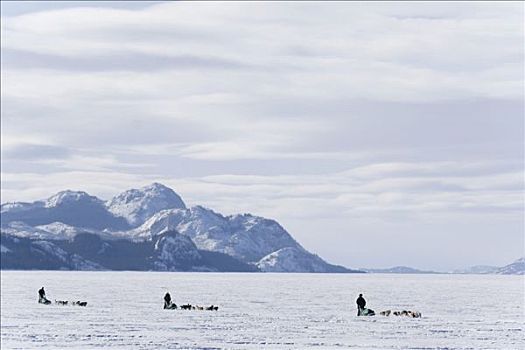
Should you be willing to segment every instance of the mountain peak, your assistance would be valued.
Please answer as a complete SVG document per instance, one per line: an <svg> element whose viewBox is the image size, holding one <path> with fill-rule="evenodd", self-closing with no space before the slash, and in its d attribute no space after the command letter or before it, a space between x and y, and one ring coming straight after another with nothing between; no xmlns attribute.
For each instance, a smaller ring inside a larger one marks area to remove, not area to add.
<svg viewBox="0 0 525 350"><path fill-rule="evenodd" d="M216 212L211 209L205 207L201 205L197 205L190 208L189 207L190 212L195 213L199 215L202 215L216 217L224 218L221 214Z"/></svg>
<svg viewBox="0 0 525 350"><path fill-rule="evenodd" d="M155 182L139 189L130 189L116 196L106 203L108 210L117 216L123 217L133 226L138 226L142 224L154 214L162 210L169 209L185 209L186 207L180 196L170 188L160 183Z"/></svg>
<svg viewBox="0 0 525 350"><path fill-rule="evenodd" d="M142 187L139 189L145 192L150 191L161 191L172 192L174 191L170 188L162 184L157 182L154 182L150 184Z"/></svg>
<svg viewBox="0 0 525 350"><path fill-rule="evenodd" d="M97 197L92 196L87 193L83 191L78 191L66 190L59 192L46 200L44 206L48 208L56 207L66 203L78 202L82 201L97 202L102 203Z"/></svg>

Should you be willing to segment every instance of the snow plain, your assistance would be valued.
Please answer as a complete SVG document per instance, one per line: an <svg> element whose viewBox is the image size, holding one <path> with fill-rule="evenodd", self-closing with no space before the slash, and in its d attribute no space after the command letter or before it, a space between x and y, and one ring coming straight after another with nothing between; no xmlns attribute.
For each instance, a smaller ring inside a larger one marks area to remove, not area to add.
<svg viewBox="0 0 525 350"><path fill-rule="evenodd" d="M267 274L131 272L19 271L1 271L1 349L89 349L98 348L143 349L332 349L340 348L368 349L525 349L524 334L524 276L344 274ZM377 311L389 309L410 309L422 312L422 319L377 316L357 318L354 301L360 291L365 295L369 307ZM175 302L205 305L214 304L220 307L218 312L204 311L162 310L162 297L169 290ZM49 299L89 301L87 307L41 305L37 303L37 289L45 287Z"/></svg>

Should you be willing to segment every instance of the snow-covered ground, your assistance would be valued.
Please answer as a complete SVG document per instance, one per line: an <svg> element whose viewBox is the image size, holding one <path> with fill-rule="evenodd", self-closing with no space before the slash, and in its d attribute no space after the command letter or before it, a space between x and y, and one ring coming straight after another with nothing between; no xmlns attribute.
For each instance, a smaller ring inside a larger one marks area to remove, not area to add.
<svg viewBox="0 0 525 350"><path fill-rule="evenodd" d="M225 348L232 349L320 349L343 348L372 349L524 349L524 276L462 275L303 274L236 274L140 272L83 272L1 271L1 349L59 348L84 349L107 347L130 349ZM354 300L360 292L364 294L369 307L377 311L410 309L422 312L421 320L390 316L356 317ZM205 305L214 304L220 307L218 312L204 311L162 310L162 297L169 290L175 302ZM37 304L37 290L44 285L49 299L89 301L87 308Z"/></svg>

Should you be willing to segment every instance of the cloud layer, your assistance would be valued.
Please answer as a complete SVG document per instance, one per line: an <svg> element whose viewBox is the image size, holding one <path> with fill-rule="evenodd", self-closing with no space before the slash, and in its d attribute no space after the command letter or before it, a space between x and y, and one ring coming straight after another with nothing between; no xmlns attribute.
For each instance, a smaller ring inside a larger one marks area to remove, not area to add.
<svg viewBox="0 0 525 350"><path fill-rule="evenodd" d="M86 2L28 9L16 3L3 5L2 36L2 201L39 199L63 188L83 189L107 198L124 189L157 180L173 186L191 204L202 203L227 213L247 211L276 218L309 248L336 262L353 266L403 264L445 269L475 263L504 264L523 253L523 57L523 3L218 3L180 2L124 5ZM459 247L476 246L459 255ZM373 241L373 255L366 247Z"/></svg>

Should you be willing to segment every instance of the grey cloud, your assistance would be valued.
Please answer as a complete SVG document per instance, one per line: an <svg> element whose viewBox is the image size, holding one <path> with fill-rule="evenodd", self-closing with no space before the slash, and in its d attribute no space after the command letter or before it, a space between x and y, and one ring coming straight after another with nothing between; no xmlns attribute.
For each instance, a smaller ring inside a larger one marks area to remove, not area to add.
<svg viewBox="0 0 525 350"><path fill-rule="evenodd" d="M42 176L48 176L51 174L60 174L64 172L64 169L61 165L54 162L46 162L46 164L41 164L43 163L33 161L12 159L8 160L4 158L1 163L2 171L3 174L18 174L27 173L36 174ZM15 180L14 182L10 181L2 180L3 184L10 187L14 186L14 184L22 184L19 186L14 187L18 189L24 188L24 184L28 184L26 180ZM14 197L12 200L17 201Z"/></svg>
<svg viewBox="0 0 525 350"><path fill-rule="evenodd" d="M250 113L277 121L283 118L295 118L297 122L317 120L322 127L304 140L290 140L287 148L305 151L387 151L397 159L415 160L420 159L429 159L440 160L468 158L473 156L482 160L486 158L495 159L508 158L523 159L523 148L519 146L523 143L524 125L523 115L524 111L523 102L519 100L496 100L486 99L423 103L402 103L359 100L285 98L279 97L269 100L236 106L241 113ZM399 150L399 157L394 155Z"/></svg>
<svg viewBox="0 0 525 350"><path fill-rule="evenodd" d="M163 70L194 70L219 69L226 70L247 69L250 65L232 60L218 57L213 57L189 55L169 56L151 55L134 52L123 53L121 52L106 56L86 57L69 57L54 55L34 53L20 50L10 49L2 49L2 66L6 69L22 69L26 68L35 69L47 69L85 72L131 71L149 72Z"/></svg>
<svg viewBox="0 0 525 350"><path fill-rule="evenodd" d="M2 15L8 17L44 11L77 8L93 7L100 8L117 8L129 10L140 10L155 5L164 3L164 1L88 1L61 1L57 2L43 1L23 1L19 2L9 1L5 1L1 3Z"/></svg>
<svg viewBox="0 0 525 350"><path fill-rule="evenodd" d="M523 171L524 165L523 50L521 5L469 3L454 4L434 3L301 3L216 4L184 2L149 6L128 3L108 7L135 11L109 11L100 3L81 3L98 9L47 12L42 4L18 13L43 12L38 14L17 17L11 12L3 30L2 67L2 137L42 140L51 146L25 145L2 149L2 197L9 200L34 200L70 186L107 198L122 190L158 180L174 187L189 203L208 205L226 214L248 211L277 219L307 247L341 263L353 266L400 264L392 252L402 250L410 241L418 253L405 263L431 262L429 268L481 258L489 251L518 246L523 240ZM373 255L355 248L351 242L360 236L376 242ZM477 252L465 252L464 247L478 241ZM454 257L443 263L442 252ZM70 7L49 3L49 8ZM504 260L515 259L509 252Z"/></svg>
<svg viewBox="0 0 525 350"><path fill-rule="evenodd" d="M2 150L2 157L6 160L35 160L58 159L63 159L68 157L72 154L69 148L61 146L49 145L27 144L20 144L22 145L13 146L6 148L4 147Z"/></svg>
<svg viewBox="0 0 525 350"><path fill-rule="evenodd" d="M12 134L23 134L29 132L33 134L42 134L47 138L78 149L87 148L105 153L108 148L141 145L152 145L168 143L185 143L216 140L227 136L190 119L162 118L150 114L125 103L113 103L102 105L89 100L76 104L72 107L68 106L57 108L50 106L40 106L18 98L7 97L2 99L2 109L3 133ZM173 110L173 116L177 116L178 112Z"/></svg>
<svg viewBox="0 0 525 350"><path fill-rule="evenodd" d="M391 18L393 18L403 20L435 20L437 21L455 19L460 18L460 17L459 13L455 15L438 16L424 15L410 15L406 16L400 15L392 15Z"/></svg>
<svg viewBox="0 0 525 350"><path fill-rule="evenodd" d="M132 44L143 44L160 43L166 45L179 45L182 43L208 43L222 40L220 31L213 31L197 26L181 25L174 22L168 24L164 23L160 24L152 23L137 23L125 24L107 31L107 28L100 28L87 32L80 32L75 34L80 38L85 39L95 39L123 41Z"/></svg>

